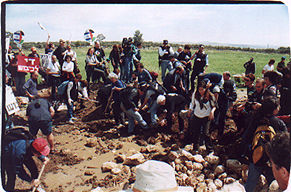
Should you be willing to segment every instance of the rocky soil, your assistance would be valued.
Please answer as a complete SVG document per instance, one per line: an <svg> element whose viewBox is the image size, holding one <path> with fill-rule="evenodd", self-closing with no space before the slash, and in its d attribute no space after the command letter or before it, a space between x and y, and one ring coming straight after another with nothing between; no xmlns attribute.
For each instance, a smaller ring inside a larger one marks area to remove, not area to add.
<svg viewBox="0 0 291 192"><path fill-rule="evenodd" d="M217 133L214 130L211 135L214 143L214 149L208 149L204 146L201 146L198 151L193 150L193 145L189 142L178 139L178 132L177 114L175 114L175 125L172 132L161 127L144 131L137 125L133 135L127 135L127 126L121 126L115 125L112 114L104 116L99 105L93 102L85 101L85 109L80 109L80 105L76 102L75 116L77 119L74 125L66 124L66 110L59 109L54 118L53 132L55 140L57 152L49 155L50 161L46 167L41 178L42 184L42 188L46 191L90 191L95 188L99 187L104 191L117 191L125 188L132 187L135 180L136 166L150 159L163 161L168 163L175 168L177 183L182 186L191 186L198 191L214 191L233 184L242 184L246 181L248 166L241 163L238 159L239 153L238 148L240 141L240 136L236 134L238 130L236 125L232 118L227 119L225 130L224 142L219 143L215 141ZM25 98L18 98L21 105L21 111L16 113L13 119L16 126L28 127L25 111L27 102ZM268 191L265 178L262 175L255 191ZM18 179L16 188L20 191L27 191L31 188L29 184ZM90 98L95 99L98 88L102 85L95 85L91 90ZM240 103L245 99L245 91L239 88L238 92ZM44 97L48 97L49 91L43 88L42 93ZM34 159L38 164L39 171L42 166L38 159ZM277 191L276 183L274 183L271 191ZM165 117L165 114L161 114L159 118ZM38 137L43 137L40 131Z"/></svg>

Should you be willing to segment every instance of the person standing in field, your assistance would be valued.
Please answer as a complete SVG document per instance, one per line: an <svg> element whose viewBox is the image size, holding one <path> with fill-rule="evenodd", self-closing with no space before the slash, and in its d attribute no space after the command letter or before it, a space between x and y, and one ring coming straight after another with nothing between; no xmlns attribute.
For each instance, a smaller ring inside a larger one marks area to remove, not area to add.
<svg viewBox="0 0 291 192"><path fill-rule="evenodd" d="M193 54L190 60L194 59L195 57L194 62L193 70L191 76L191 92L194 92L195 87L194 86L194 82L197 76L201 73L205 73L206 70L209 64L208 61L208 56L204 51L204 45L200 44L202 45L199 45L199 50L195 52L194 56Z"/></svg>
<svg viewBox="0 0 291 192"><path fill-rule="evenodd" d="M245 70L246 68L245 75L251 74L249 73L255 74L255 62L253 62L253 57L251 57L249 61L244 64L244 65Z"/></svg>
<svg viewBox="0 0 291 192"><path fill-rule="evenodd" d="M164 81L166 73L166 69L168 69L168 71L171 71L173 68L174 67L170 65L169 55L174 55L174 52L172 47L168 44L168 40L163 40L163 45L159 47L159 66L161 67L162 75L162 81Z"/></svg>
<svg viewBox="0 0 291 192"><path fill-rule="evenodd" d="M48 35L48 38L46 44L45 50L45 54L52 54L55 47L53 43L49 43L50 35Z"/></svg>
<svg viewBox="0 0 291 192"><path fill-rule="evenodd" d="M109 58L111 60L111 64L112 64L114 70L119 68L120 67L121 59L120 53L121 54L118 48L118 46L120 45L116 44L114 45L113 46L113 47L110 53Z"/></svg>
<svg viewBox="0 0 291 192"><path fill-rule="evenodd" d="M65 46L65 41L62 39L59 40L59 45L55 51L53 53L54 56L55 54L61 67L61 70L63 65L64 60L63 57L63 53L66 51Z"/></svg>
<svg viewBox="0 0 291 192"><path fill-rule="evenodd" d="M142 59L140 52L140 51L142 47L142 43L138 43L137 46L136 50L136 54L133 55L133 59L135 68L137 71L137 64L140 63L141 57Z"/></svg>
<svg viewBox="0 0 291 192"><path fill-rule="evenodd" d="M56 89L57 87L60 83L61 82L60 77L60 66L55 55L52 55L52 57L51 61L48 65L47 71L48 77L50 84L52 87L52 99L55 100L56 100Z"/></svg>
<svg viewBox="0 0 291 192"><path fill-rule="evenodd" d="M270 60L267 65L265 65L262 71L263 77L265 73L269 71L274 71L274 66L275 60L274 59L270 59Z"/></svg>
<svg viewBox="0 0 291 192"><path fill-rule="evenodd" d="M178 59L183 65L183 66L185 69L185 86L188 91L189 89L189 78L191 67L192 64L190 59L192 55L191 54L191 50L190 52L191 46L187 44L184 46L184 50L179 54Z"/></svg>
<svg viewBox="0 0 291 192"><path fill-rule="evenodd" d="M286 57L282 57L280 62L278 63L277 68L278 72L282 73L283 69L285 66L285 61Z"/></svg>

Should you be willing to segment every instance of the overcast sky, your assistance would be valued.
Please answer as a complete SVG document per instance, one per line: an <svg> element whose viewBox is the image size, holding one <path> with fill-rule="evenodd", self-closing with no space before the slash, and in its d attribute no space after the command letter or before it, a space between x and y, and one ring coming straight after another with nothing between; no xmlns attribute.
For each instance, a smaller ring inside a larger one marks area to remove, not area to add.
<svg viewBox="0 0 291 192"><path fill-rule="evenodd" d="M184 4L168 5L170 4L156 5L144 4L140 5L96 4L33 4L8 4L6 7L6 31L14 32L21 29L25 34L25 42L33 41L38 42L46 41L47 37L47 33L40 28L37 22L41 23L49 33L52 41L57 41L61 38L69 40L71 36L73 41L80 40L84 40L84 32L88 29L93 29L96 35L101 33L106 37L105 41L121 41L123 37L132 37L135 30L140 30L145 41L162 42L163 39L167 39L171 42L189 42L193 43L206 42L212 42L226 44L238 44L257 45L274 47L283 46L290 46L289 17L287 6L275 4L258 4L254 5L250 4L246 5L238 4L217 5L211 4Z"/></svg>

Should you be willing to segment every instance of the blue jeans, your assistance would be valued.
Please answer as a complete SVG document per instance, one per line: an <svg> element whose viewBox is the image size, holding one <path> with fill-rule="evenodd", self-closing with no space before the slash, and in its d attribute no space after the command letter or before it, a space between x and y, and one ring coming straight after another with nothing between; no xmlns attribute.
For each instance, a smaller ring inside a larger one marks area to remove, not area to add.
<svg viewBox="0 0 291 192"><path fill-rule="evenodd" d="M268 167L267 165L263 167L264 166L257 166L253 164L255 163L250 163L248 177L246 182L244 186L246 191L247 192L253 192L261 174L265 171L265 176L267 180L268 185L270 185L273 180L275 179L272 172L272 168Z"/></svg>
<svg viewBox="0 0 291 192"><path fill-rule="evenodd" d="M134 120L136 120L143 129L147 129L148 127L147 123L144 121L142 117L138 111L134 111L131 107L131 109L125 111L125 112L128 116L128 122L129 120L128 129L128 133L132 133L134 129L134 124L135 126Z"/></svg>
<svg viewBox="0 0 291 192"><path fill-rule="evenodd" d="M125 79L123 80L127 81L131 81L132 77L133 69L133 58L131 57L124 57L124 65L123 63L124 67L123 65L124 69L124 77Z"/></svg>
<svg viewBox="0 0 291 192"><path fill-rule="evenodd" d="M68 111L67 109L67 113L68 121L70 121L72 119L73 115L73 103L71 103L69 104L67 100L68 99L65 99L65 103L67 107Z"/></svg>
<svg viewBox="0 0 291 192"><path fill-rule="evenodd" d="M152 124L156 124L157 122L158 117L157 114L157 110L160 106L160 104L159 104L155 101L154 101L150 109L151 118L151 122Z"/></svg>
<svg viewBox="0 0 291 192"><path fill-rule="evenodd" d="M174 68L173 67L170 62L169 60L162 60L161 63L161 68L162 76L162 80L163 82L166 74L166 70L167 68L169 72L170 71Z"/></svg>

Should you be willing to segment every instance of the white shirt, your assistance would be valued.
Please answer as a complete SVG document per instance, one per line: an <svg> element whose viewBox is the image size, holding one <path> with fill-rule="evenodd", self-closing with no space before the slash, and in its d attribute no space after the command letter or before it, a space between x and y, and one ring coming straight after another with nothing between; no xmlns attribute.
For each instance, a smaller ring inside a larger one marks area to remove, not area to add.
<svg viewBox="0 0 291 192"><path fill-rule="evenodd" d="M159 55L162 57L167 51L167 49L165 49L163 50L160 46L159 48ZM173 48L171 47L170 46L168 55L174 54Z"/></svg>
<svg viewBox="0 0 291 192"><path fill-rule="evenodd" d="M73 72L74 68L74 63L73 62L67 63L67 61L64 61L62 68L62 71L69 72Z"/></svg>
<svg viewBox="0 0 291 192"><path fill-rule="evenodd" d="M273 71L274 69L274 65L269 66L268 64L266 65L265 65L263 69L264 71L265 74L267 71Z"/></svg>
<svg viewBox="0 0 291 192"><path fill-rule="evenodd" d="M72 57L72 61L76 61L76 56L77 58L76 52L72 50L70 51L66 50L63 58L65 60L66 55L70 55Z"/></svg>
<svg viewBox="0 0 291 192"><path fill-rule="evenodd" d="M76 85L76 87L77 91L82 93L82 95L86 98L88 98L88 93L86 87L83 87L81 86L81 82L78 82ZM70 92L73 87L73 83L71 80L68 84L67 91L68 100L69 100L71 99Z"/></svg>
<svg viewBox="0 0 291 192"><path fill-rule="evenodd" d="M58 62L52 63L51 61L48 65L47 69L50 69L50 72L55 72L53 73L58 72L58 74L50 74L55 77L60 77L60 66Z"/></svg>

